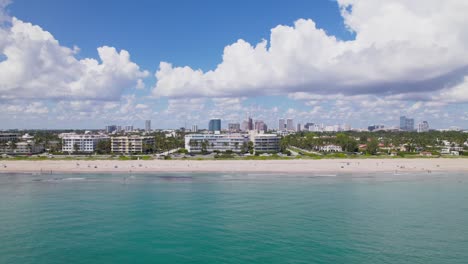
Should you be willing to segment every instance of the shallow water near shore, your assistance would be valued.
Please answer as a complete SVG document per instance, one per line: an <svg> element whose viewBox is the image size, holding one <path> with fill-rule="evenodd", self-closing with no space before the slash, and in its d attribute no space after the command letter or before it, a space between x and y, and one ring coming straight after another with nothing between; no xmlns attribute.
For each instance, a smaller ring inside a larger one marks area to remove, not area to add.
<svg viewBox="0 0 468 264"><path fill-rule="evenodd" d="M466 263L468 256L468 176L464 173L338 174L310 174L294 175L251 173L240 174L162 173L158 174L52 174L48 175L20 174L0 174L0 263Z"/></svg>

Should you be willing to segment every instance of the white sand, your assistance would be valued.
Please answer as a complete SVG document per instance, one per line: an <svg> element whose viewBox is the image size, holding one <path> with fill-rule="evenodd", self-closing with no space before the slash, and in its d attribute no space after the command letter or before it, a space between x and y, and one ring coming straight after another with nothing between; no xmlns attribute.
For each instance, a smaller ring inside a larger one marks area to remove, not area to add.
<svg viewBox="0 0 468 264"><path fill-rule="evenodd" d="M468 172L468 159L459 158L453 159L432 159L334 159L312 160L211 160L204 161L190 160L177 160L115 161L109 160L91 161L81 160L71 161L65 160L27 161L4 160L0 161L0 173L57 173L61 172L70 173L97 172L263 172L294 173L327 172L334 173L338 172L355 173L384 172L432 172L453 171Z"/></svg>

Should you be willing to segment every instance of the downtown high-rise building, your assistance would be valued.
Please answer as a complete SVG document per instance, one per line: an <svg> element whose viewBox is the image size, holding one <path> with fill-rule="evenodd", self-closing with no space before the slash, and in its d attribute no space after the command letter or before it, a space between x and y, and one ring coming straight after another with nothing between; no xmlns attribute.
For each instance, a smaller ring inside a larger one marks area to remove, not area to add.
<svg viewBox="0 0 468 264"><path fill-rule="evenodd" d="M279 119L278 127L278 131L283 131L287 128L286 127L285 119Z"/></svg>
<svg viewBox="0 0 468 264"><path fill-rule="evenodd" d="M209 122L208 126L208 130L212 132L219 131L221 131L221 119L211 119Z"/></svg>
<svg viewBox="0 0 468 264"><path fill-rule="evenodd" d="M311 123L309 122L304 125L304 130L308 130L306 131L312 130L312 129L314 125L314 123Z"/></svg>
<svg viewBox="0 0 468 264"><path fill-rule="evenodd" d="M255 121L255 130L259 131L260 133L260 131L267 132L267 125L263 122L265 121L260 120L256 120L258 121Z"/></svg>
<svg viewBox="0 0 468 264"><path fill-rule="evenodd" d="M198 132L198 126L196 125L192 125L192 127L191 132L195 132L194 133Z"/></svg>
<svg viewBox="0 0 468 264"><path fill-rule="evenodd" d="M405 116L400 116L400 130L405 131L414 131L414 119L410 118L408 118Z"/></svg>
<svg viewBox="0 0 468 264"><path fill-rule="evenodd" d="M111 133L117 130L117 126L115 125L109 125L105 127L106 133Z"/></svg>
<svg viewBox="0 0 468 264"><path fill-rule="evenodd" d="M248 119L248 128L249 130L253 130L254 128L253 120L250 116Z"/></svg>
<svg viewBox="0 0 468 264"><path fill-rule="evenodd" d="M229 123L228 126L228 130L231 132L238 132L242 129L241 128L239 123Z"/></svg>
<svg viewBox="0 0 468 264"><path fill-rule="evenodd" d="M286 129L289 131L293 131L295 130L294 125L293 119L288 118L286 121Z"/></svg>
<svg viewBox="0 0 468 264"><path fill-rule="evenodd" d="M150 132L151 130L151 120L146 120L145 123L145 130L146 132Z"/></svg>

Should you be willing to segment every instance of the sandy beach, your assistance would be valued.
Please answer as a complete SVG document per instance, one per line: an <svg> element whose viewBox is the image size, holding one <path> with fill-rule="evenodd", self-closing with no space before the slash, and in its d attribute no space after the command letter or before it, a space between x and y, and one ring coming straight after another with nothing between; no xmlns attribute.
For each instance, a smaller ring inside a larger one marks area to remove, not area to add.
<svg viewBox="0 0 468 264"><path fill-rule="evenodd" d="M429 173L434 172L453 171L468 172L468 159L348 159L331 159L329 160L209 160L205 161L187 160L144 160L120 161L106 160L94 161L78 160L74 161L70 160L22 161L0 161L0 173L69 173L118 172L125 173L130 172L134 173L163 172L253 172L276 173L297 173L322 172L337 173L341 172L348 173L393 172L425 172Z"/></svg>

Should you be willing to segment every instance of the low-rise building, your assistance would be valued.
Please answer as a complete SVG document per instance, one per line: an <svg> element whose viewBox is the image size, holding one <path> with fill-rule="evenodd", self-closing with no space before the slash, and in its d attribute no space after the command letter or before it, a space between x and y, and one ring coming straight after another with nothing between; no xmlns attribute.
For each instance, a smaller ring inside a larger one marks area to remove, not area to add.
<svg viewBox="0 0 468 264"><path fill-rule="evenodd" d="M320 151L327 152L342 152L342 147L337 145L326 145L324 146L320 146Z"/></svg>
<svg viewBox="0 0 468 264"><path fill-rule="evenodd" d="M226 151L241 152L243 144L248 142L248 137L240 134L190 134L185 136L185 148L191 153L199 153L205 151L209 152L218 151L224 152Z"/></svg>
<svg viewBox="0 0 468 264"><path fill-rule="evenodd" d="M67 152L72 153L77 152L90 153L94 152L99 141L103 140L107 140L110 138L106 135L97 134L99 135L91 134L81 134L67 133L66 135L62 135L62 152Z"/></svg>
<svg viewBox="0 0 468 264"><path fill-rule="evenodd" d="M254 151L258 153L275 153L280 151L280 138L278 135L274 134L259 134L253 133L255 134L251 134L250 138L254 145Z"/></svg>
<svg viewBox="0 0 468 264"><path fill-rule="evenodd" d="M0 141L5 142L14 141L18 140L19 136L18 134L14 133L0 133Z"/></svg>
<svg viewBox="0 0 468 264"><path fill-rule="evenodd" d="M149 149L153 149L155 142L155 138L150 136L144 136L133 135L129 136L125 136L111 137L111 152L118 154L139 153L143 153L149 150Z"/></svg>
<svg viewBox="0 0 468 264"><path fill-rule="evenodd" d="M41 144L37 144L33 141L24 141L22 142L15 142L17 143L9 142L10 143L0 145L0 153L15 155L35 154L40 153L44 151L44 146Z"/></svg>

